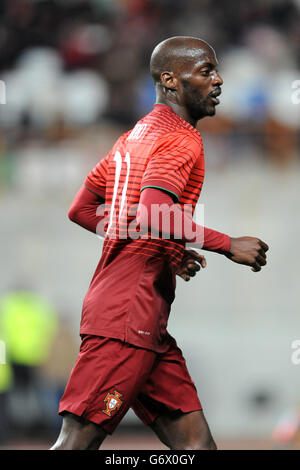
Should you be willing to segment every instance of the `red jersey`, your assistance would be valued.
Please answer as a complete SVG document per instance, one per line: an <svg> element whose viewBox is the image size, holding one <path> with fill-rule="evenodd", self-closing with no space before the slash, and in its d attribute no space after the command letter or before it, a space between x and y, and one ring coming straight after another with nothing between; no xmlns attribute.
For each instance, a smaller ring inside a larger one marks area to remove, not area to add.
<svg viewBox="0 0 300 470"><path fill-rule="evenodd" d="M175 283L175 273L182 260L184 252L184 243L160 238L146 238L140 237L135 223L136 213L141 191L148 187L160 188L170 192L180 205L189 204L193 213L200 194L204 177L204 156L201 136L195 128L181 118L168 105L156 104L153 111L138 121L134 128L119 138L108 155L98 163L85 180L86 187L105 198L105 205L109 207L106 231L114 236L105 237L102 254L84 301L81 324L80 334L91 334L121 339L131 344L160 352L166 349L168 337L166 328L171 304L174 299Z"/></svg>

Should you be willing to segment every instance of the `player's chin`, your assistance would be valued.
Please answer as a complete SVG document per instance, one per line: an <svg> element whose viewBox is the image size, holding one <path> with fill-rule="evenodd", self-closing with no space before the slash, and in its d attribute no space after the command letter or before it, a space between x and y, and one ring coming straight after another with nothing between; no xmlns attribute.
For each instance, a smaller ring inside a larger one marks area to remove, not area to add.
<svg viewBox="0 0 300 470"><path fill-rule="evenodd" d="M206 111L207 111L207 116L214 116L216 113L216 106L214 105L210 106L209 106Z"/></svg>
<svg viewBox="0 0 300 470"><path fill-rule="evenodd" d="M216 112L215 109L216 108L208 107L204 109L203 108L200 114L200 112L196 114L196 113L192 116L197 120L198 120L202 119L206 117L210 117L214 116Z"/></svg>

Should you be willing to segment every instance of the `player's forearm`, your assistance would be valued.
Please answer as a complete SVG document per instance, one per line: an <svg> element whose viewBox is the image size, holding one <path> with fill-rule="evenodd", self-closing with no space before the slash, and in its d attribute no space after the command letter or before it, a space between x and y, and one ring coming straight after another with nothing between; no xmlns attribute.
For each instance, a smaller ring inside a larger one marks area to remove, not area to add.
<svg viewBox="0 0 300 470"><path fill-rule="evenodd" d="M142 191L140 201L140 205L138 213L138 222L140 223L141 229L149 232L156 233L163 238L168 238L194 244L196 248L222 253L228 252L230 248L230 237L226 234L198 225L183 211L179 205L174 203L170 195L166 192L152 188L147 188ZM159 217L153 217L153 206L159 207ZM167 227L163 219L168 222Z"/></svg>
<svg viewBox="0 0 300 470"><path fill-rule="evenodd" d="M98 208L102 201L103 204L105 199L102 199L97 195L89 190L84 186L82 186L76 195L68 212L68 216L70 220L91 232L96 233L97 226L102 218L96 215ZM103 235L98 233L98 229L96 234Z"/></svg>

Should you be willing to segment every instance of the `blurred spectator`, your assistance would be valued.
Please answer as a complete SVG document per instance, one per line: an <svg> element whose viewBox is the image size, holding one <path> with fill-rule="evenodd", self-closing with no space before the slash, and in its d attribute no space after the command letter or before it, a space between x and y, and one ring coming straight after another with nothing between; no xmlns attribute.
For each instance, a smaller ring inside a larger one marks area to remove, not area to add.
<svg viewBox="0 0 300 470"><path fill-rule="evenodd" d="M7 424L5 431L9 437L10 430L15 436L20 433L24 435L29 435L37 429L43 428L45 424L43 420L44 414L43 403L39 381L39 370L49 356L51 346L58 329L58 317L52 306L40 296L32 292L17 290L3 295L0 302L0 328L1 338L6 347L6 368L1 367L1 388L5 395L3 395L1 416L4 408Z"/></svg>

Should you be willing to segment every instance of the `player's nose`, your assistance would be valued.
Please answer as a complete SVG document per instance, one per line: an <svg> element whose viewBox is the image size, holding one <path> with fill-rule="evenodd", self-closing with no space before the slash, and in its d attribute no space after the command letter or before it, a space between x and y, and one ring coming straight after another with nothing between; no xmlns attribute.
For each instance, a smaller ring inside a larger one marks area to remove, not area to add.
<svg viewBox="0 0 300 470"><path fill-rule="evenodd" d="M219 73L217 71L214 76L214 78L213 82L214 86L219 86L223 85L223 80Z"/></svg>

